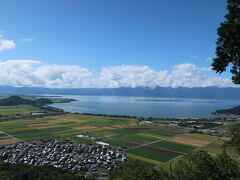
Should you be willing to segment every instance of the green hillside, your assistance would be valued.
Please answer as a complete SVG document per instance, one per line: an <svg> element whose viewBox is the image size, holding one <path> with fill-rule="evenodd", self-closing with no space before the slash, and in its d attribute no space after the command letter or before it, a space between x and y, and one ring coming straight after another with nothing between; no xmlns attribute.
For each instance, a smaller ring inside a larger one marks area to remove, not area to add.
<svg viewBox="0 0 240 180"><path fill-rule="evenodd" d="M0 99L0 106L8 106L25 105L39 106L43 105L50 104L53 102L49 99L43 98L35 99L37 100L32 100L24 98L23 98L19 96L13 95L15 96L11 96L3 99Z"/></svg>

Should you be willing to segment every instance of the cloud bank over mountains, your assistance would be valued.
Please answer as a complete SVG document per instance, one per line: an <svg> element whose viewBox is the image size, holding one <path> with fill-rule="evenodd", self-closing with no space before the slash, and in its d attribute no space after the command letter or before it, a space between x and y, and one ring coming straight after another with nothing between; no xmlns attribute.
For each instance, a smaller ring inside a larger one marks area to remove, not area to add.
<svg viewBox="0 0 240 180"><path fill-rule="evenodd" d="M153 88L157 86L166 87L205 87L209 86L226 87L236 87L230 79L213 76L208 75L209 68L200 68L193 64L187 63L176 65L172 67L172 71L157 71L147 66L131 66L127 65L104 67L101 69L100 74L96 77L89 69L78 66L58 65L43 65L40 61L30 60L7 60L9 61L0 62L0 85L5 85L21 87L23 86L32 87L64 88L107 88L130 87L136 87L140 86Z"/></svg>

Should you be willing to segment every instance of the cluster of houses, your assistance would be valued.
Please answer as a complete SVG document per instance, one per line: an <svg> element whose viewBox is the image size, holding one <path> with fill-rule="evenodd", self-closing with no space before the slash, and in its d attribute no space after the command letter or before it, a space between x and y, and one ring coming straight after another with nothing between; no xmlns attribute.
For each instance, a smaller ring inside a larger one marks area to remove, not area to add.
<svg viewBox="0 0 240 180"><path fill-rule="evenodd" d="M175 127L183 125L182 124L182 122L180 121L169 121L169 126L174 126Z"/></svg>
<svg viewBox="0 0 240 180"><path fill-rule="evenodd" d="M0 157L6 162L14 164L17 163L22 163L37 166L49 165L58 168L71 171L75 173L86 174L89 176L101 176L99 169L106 169L111 170L118 167L115 165L126 160L127 160L127 156L121 148L113 149L109 146L100 144L93 145L89 144L85 144L77 145L72 142L66 142L64 143L53 140L46 141L42 141L31 143L19 143L10 145L0 146ZM106 173L103 175L107 175Z"/></svg>
<svg viewBox="0 0 240 180"><path fill-rule="evenodd" d="M218 114L220 115L227 120L231 120L240 121L240 115L228 114Z"/></svg>

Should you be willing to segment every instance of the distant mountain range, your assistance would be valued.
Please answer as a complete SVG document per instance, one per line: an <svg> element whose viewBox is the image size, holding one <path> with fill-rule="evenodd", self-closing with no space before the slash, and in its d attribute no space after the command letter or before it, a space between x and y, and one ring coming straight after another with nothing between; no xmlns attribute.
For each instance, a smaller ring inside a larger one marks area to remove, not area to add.
<svg viewBox="0 0 240 180"><path fill-rule="evenodd" d="M16 94L20 95L33 94L49 94L54 95L58 94L67 95L89 95L112 96L127 96L150 97L171 97L194 98L208 98L215 99L219 98L230 99L240 99L240 88L231 88L205 87L188 88L184 87L173 88L169 87L157 87L153 89L144 87L128 88L103 88L99 89L95 88L52 88L30 87L18 87L4 86L0 86L0 94Z"/></svg>

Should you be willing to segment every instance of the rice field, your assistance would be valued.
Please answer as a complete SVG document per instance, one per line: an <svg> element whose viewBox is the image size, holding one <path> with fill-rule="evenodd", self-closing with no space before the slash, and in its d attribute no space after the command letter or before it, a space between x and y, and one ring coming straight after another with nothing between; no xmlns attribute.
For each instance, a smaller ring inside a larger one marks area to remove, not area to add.
<svg viewBox="0 0 240 180"><path fill-rule="evenodd" d="M217 138L213 136L207 136L200 134L189 134L188 130L175 128L176 127L168 127L166 121L159 121L158 125L137 126L137 119L132 118L110 117L89 115L71 114L65 114L59 115L41 117L29 119L22 119L0 122L0 144L14 143L20 140L29 142L44 139L56 139L60 141L71 140L78 144L89 143L93 143L96 141L100 141L108 143L116 148L121 147L127 148L126 151L130 157L138 159L148 166L150 167L154 167L171 160L198 147L204 146ZM79 135L86 135L93 138L81 138L76 136ZM10 134L13 138L8 136L4 133Z"/></svg>
<svg viewBox="0 0 240 180"><path fill-rule="evenodd" d="M155 143L150 146L152 146L162 149L167 149L167 150L179 152L184 153L188 152L196 148L196 146L192 146L184 144L182 144L174 142L168 141L161 141L156 143Z"/></svg>
<svg viewBox="0 0 240 180"><path fill-rule="evenodd" d="M28 115L32 112L42 112L42 110L36 107L28 105L20 105L18 106L0 106L0 115Z"/></svg>
<svg viewBox="0 0 240 180"><path fill-rule="evenodd" d="M150 163L153 161L154 161L158 161L160 165L160 163L166 162L176 157L177 157L177 155L164 152L162 152L155 150L144 147L139 147L141 148L138 148L127 151L130 155L131 154L142 157L148 159L150 160L148 161ZM150 159L151 160L152 160L151 162Z"/></svg>
<svg viewBox="0 0 240 180"><path fill-rule="evenodd" d="M195 146L199 147L208 145L211 142L216 140L218 138L214 136L205 135L201 134L186 134L184 135L175 137L170 139L170 141L182 144L186 144L191 146Z"/></svg>

